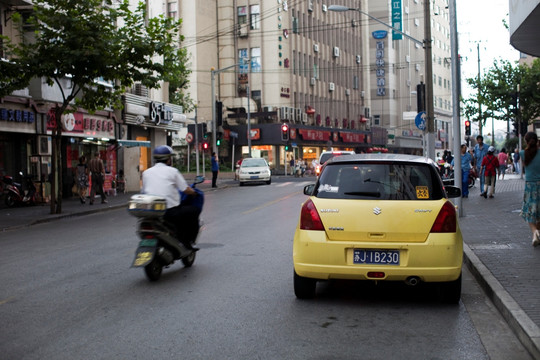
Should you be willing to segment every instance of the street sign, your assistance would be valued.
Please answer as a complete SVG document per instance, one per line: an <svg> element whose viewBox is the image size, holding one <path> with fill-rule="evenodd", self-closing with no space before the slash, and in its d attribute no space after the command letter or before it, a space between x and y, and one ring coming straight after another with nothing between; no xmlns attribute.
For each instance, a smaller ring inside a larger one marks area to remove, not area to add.
<svg viewBox="0 0 540 360"><path fill-rule="evenodd" d="M229 136L234 138L238 138L238 133L233 131L230 131Z"/></svg>
<svg viewBox="0 0 540 360"><path fill-rule="evenodd" d="M185 138L187 142L191 144L192 143L194 138L192 133L187 132L189 133L186 134L186 138Z"/></svg>
<svg viewBox="0 0 540 360"><path fill-rule="evenodd" d="M416 115L415 120L415 124L417 127L419 129L423 131L426 130L426 112L424 111L421 112Z"/></svg>

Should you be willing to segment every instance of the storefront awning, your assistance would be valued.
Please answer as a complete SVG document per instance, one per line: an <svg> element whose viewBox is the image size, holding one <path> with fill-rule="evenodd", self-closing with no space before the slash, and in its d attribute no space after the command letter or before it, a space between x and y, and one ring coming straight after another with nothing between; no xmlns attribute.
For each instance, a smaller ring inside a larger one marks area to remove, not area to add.
<svg viewBox="0 0 540 360"><path fill-rule="evenodd" d="M151 142L149 141L129 140L117 140L118 144L122 146L131 147L146 147L150 148L151 146Z"/></svg>

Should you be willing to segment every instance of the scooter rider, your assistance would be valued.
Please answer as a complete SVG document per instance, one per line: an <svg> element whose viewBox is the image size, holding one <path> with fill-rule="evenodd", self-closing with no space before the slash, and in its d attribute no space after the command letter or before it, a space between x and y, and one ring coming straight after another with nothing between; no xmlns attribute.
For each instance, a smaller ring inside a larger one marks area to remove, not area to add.
<svg viewBox="0 0 540 360"><path fill-rule="evenodd" d="M193 242L196 238L198 231L198 217L201 211L194 206L181 204L179 190L189 196L196 196L196 192L189 186L178 169L172 167L172 161L173 151L171 147L163 145L155 148L153 152L153 157L155 161L155 165L143 172L142 181L143 179L142 193L156 195L165 197L167 202L167 209L164 216L165 220L175 225L178 239L183 243L186 248L196 251L200 249L193 246Z"/></svg>

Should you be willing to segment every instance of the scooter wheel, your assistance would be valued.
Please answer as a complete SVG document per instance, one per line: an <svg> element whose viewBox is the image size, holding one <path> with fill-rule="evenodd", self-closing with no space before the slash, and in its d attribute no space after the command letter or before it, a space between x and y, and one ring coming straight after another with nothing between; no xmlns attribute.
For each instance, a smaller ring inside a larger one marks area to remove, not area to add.
<svg viewBox="0 0 540 360"><path fill-rule="evenodd" d="M158 259L153 259L149 264L144 267L146 275L150 281L158 281L162 272L162 266Z"/></svg>
<svg viewBox="0 0 540 360"><path fill-rule="evenodd" d="M196 256L196 252L192 252L191 254L181 259L182 263L183 263L184 267L191 267L193 264L195 260Z"/></svg>
<svg viewBox="0 0 540 360"><path fill-rule="evenodd" d="M5 198L5 203L8 207L12 207L15 206L15 200L12 194L7 194Z"/></svg>

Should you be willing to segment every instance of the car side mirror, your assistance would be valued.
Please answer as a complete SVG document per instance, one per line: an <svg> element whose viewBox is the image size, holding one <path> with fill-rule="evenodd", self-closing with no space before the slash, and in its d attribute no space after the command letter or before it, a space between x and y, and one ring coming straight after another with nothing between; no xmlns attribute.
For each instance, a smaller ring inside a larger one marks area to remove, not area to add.
<svg viewBox="0 0 540 360"><path fill-rule="evenodd" d="M306 195L312 195L315 187L315 184L309 184L304 187L303 192Z"/></svg>
<svg viewBox="0 0 540 360"><path fill-rule="evenodd" d="M449 198L454 198L461 197L462 194L461 189L457 188L459 187L449 185L445 185L445 190L448 197Z"/></svg>

